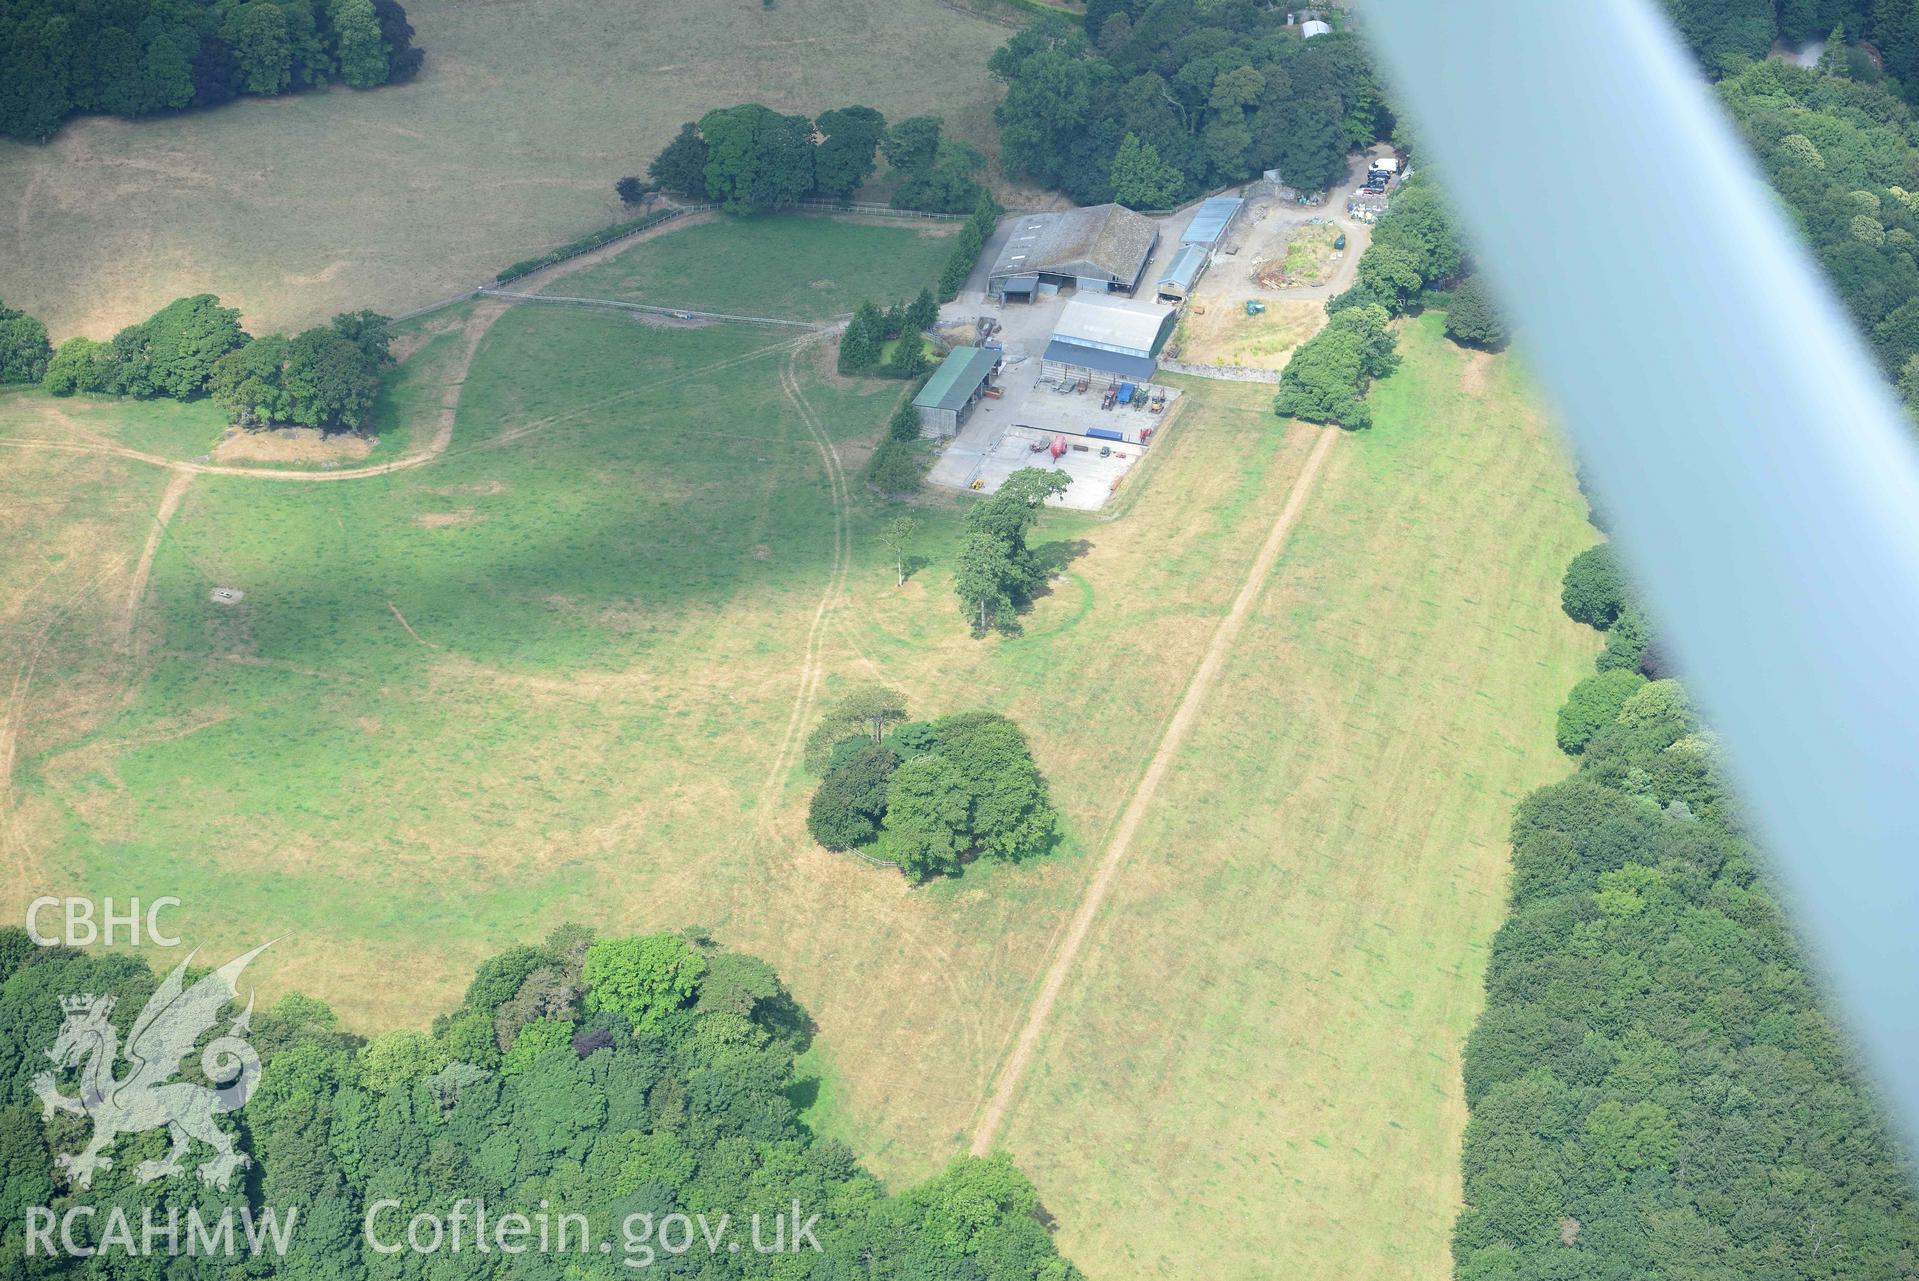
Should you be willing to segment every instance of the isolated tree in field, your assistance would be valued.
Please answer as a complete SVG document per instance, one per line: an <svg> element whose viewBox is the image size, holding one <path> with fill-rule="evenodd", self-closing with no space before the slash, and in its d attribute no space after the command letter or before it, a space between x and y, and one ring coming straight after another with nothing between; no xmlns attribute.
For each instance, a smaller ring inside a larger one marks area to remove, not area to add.
<svg viewBox="0 0 1919 1281"><path fill-rule="evenodd" d="M1445 330L1447 335L1462 345L1486 349L1498 349L1505 344L1509 336L1505 321L1489 291L1481 282L1480 276L1475 274L1462 281L1454 291L1446 311Z"/></svg>
<svg viewBox="0 0 1919 1281"><path fill-rule="evenodd" d="M904 585L906 578L904 566L905 549L919 524L909 515L892 518L882 530L881 541L895 560L896 568L896 586Z"/></svg>
<svg viewBox="0 0 1919 1281"><path fill-rule="evenodd" d="M870 300L858 307L841 336L837 366L842 375L870 372L879 364L882 344L883 318L878 308Z"/></svg>
<svg viewBox="0 0 1919 1281"><path fill-rule="evenodd" d="M1112 162L1110 177L1114 200L1133 209L1163 209L1173 204L1184 189L1185 179L1178 169L1162 160L1157 147L1129 132L1121 142Z"/></svg>
<svg viewBox="0 0 1919 1281"><path fill-rule="evenodd" d="M648 174L661 188L681 193L695 200L706 200L709 194L705 182L705 170L708 158L708 148L695 123L684 123L673 141L649 164Z"/></svg>
<svg viewBox="0 0 1919 1281"><path fill-rule="evenodd" d="M599 940L587 950L581 975L588 988L586 1002L589 1009L607 1010L625 1016L640 1032L654 1028L668 1014L691 1001L707 966L701 955L678 935L662 934L646 936Z"/></svg>
<svg viewBox="0 0 1919 1281"><path fill-rule="evenodd" d="M636 176L627 176L616 180L615 191L622 204L629 207L639 204L645 199L647 188L643 180Z"/></svg>
<svg viewBox="0 0 1919 1281"><path fill-rule="evenodd" d="M814 160L815 187L821 197L846 202L875 171L877 150L886 129L885 118L877 110L863 106L853 106L822 113L815 122L817 129L824 137L816 146Z"/></svg>
<svg viewBox="0 0 1919 1281"><path fill-rule="evenodd" d="M954 586L976 635L983 635L988 628L1012 629L1017 612L1046 581L1047 571L1027 543L1027 534L1036 526L1047 499L1065 491L1072 482L1062 471L1024 467L1008 477L996 493L979 501L967 514Z"/></svg>
<svg viewBox="0 0 1919 1281"><path fill-rule="evenodd" d="M38 383L45 376L48 364L53 354L45 327L38 319L0 303L0 383Z"/></svg>
<svg viewBox="0 0 1919 1281"><path fill-rule="evenodd" d="M962 779L951 763L938 754L927 754L902 763L892 774L887 789L884 852L909 876L919 879L958 872L967 844L968 802Z"/></svg>
<svg viewBox="0 0 1919 1281"><path fill-rule="evenodd" d="M976 637L983 636L994 627L1010 628L1015 622L1015 603L1008 586L1020 576L1003 541L987 530L971 529L963 535L955 571L955 591Z"/></svg>
<svg viewBox="0 0 1919 1281"><path fill-rule="evenodd" d="M1562 579L1562 607L1569 617L1602 630L1611 626L1629 599L1629 583L1609 543L1602 543L1581 553L1571 561Z"/></svg>

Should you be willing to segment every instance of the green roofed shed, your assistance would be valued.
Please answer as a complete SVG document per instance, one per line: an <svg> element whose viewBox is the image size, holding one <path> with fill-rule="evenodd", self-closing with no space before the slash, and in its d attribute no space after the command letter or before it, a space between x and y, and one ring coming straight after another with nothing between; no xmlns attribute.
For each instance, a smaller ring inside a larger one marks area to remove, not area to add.
<svg viewBox="0 0 1919 1281"><path fill-rule="evenodd" d="M963 345L948 354L912 401L920 417L922 433L938 436L954 436L983 391L1002 354L999 350Z"/></svg>

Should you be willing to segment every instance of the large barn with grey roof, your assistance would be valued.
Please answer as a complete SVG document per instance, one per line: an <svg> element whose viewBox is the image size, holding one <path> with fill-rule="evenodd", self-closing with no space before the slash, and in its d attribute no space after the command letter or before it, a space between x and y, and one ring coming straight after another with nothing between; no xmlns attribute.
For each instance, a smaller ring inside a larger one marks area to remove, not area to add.
<svg viewBox="0 0 1919 1281"><path fill-rule="evenodd" d="M1114 203L1070 210L1019 216L990 271L988 292L997 299L1029 301L1037 294L1072 285L1084 292L1132 294L1138 284L1157 244L1158 230L1154 221Z"/></svg>

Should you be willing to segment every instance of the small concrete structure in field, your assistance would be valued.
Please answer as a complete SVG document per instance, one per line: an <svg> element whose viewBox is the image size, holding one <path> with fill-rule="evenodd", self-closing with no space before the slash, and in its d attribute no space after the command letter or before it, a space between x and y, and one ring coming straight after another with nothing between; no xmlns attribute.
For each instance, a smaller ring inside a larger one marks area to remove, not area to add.
<svg viewBox="0 0 1919 1281"><path fill-rule="evenodd" d="M215 587L210 592L210 597L215 603L224 604L238 604L244 597L245 593L241 590L228 587Z"/></svg>
<svg viewBox="0 0 1919 1281"><path fill-rule="evenodd" d="M1095 302L1077 298L1066 305L1042 356L1042 376L1068 383L1087 382L1092 388L1150 381L1157 368L1156 357L1172 331L1177 314L1173 309L1138 303Z"/></svg>
<svg viewBox="0 0 1919 1281"><path fill-rule="evenodd" d="M1246 202L1238 197L1215 196L1203 201L1195 212L1180 240L1182 246L1196 246L1207 252L1213 251L1221 245Z"/></svg>
<svg viewBox="0 0 1919 1281"><path fill-rule="evenodd" d="M987 293L998 301L1029 301L1068 286L1091 293L1134 293L1158 242L1158 228L1151 219L1114 203L1062 211L1018 216L988 275Z"/></svg>
<svg viewBox="0 0 1919 1281"><path fill-rule="evenodd" d="M991 385L991 378L998 368L1001 355L999 350L973 346L960 346L949 353L912 402L918 413L922 435L937 438L953 437Z"/></svg>
<svg viewBox="0 0 1919 1281"><path fill-rule="evenodd" d="M1183 245L1174 255L1167 267L1161 274L1156 287L1156 295L1159 302L1175 304L1183 302L1204 272L1209 260L1206 251L1197 245Z"/></svg>

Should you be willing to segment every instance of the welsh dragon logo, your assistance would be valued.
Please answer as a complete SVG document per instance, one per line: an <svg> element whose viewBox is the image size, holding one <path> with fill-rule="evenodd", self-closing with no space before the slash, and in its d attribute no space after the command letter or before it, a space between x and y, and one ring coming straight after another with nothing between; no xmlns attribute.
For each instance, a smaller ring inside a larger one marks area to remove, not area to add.
<svg viewBox="0 0 1919 1281"><path fill-rule="evenodd" d="M225 1191L234 1172L251 1164L214 1118L242 1107L261 1071L260 1058L243 1037L249 1028L252 998L227 1029L201 1051L200 1067L211 1086L178 1079L183 1060L236 996L240 972L271 943L240 956L188 986L185 975L191 954L169 974L142 1009L129 1034L124 1052L131 1069L122 1077L113 1074L121 1049L109 1018L115 998L88 993L60 998L66 1017L48 1056L61 1069L79 1067L80 1094L75 1098L59 1093L53 1072L38 1073L32 1084L49 1118L58 1110L88 1117L93 1125L91 1140L79 1154L60 1153L55 1160L75 1189L89 1188L95 1171L112 1168L108 1151L120 1136L166 1126L173 1144L164 1159L141 1161L134 1174L143 1183L183 1172L182 1160L194 1139L214 1149L212 1158L196 1168L201 1180Z"/></svg>

